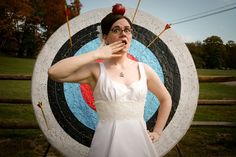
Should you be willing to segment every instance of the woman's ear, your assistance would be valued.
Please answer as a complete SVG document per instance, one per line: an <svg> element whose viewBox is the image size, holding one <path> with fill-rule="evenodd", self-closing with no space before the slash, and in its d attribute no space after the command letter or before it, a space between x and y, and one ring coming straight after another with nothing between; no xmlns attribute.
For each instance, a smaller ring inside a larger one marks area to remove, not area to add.
<svg viewBox="0 0 236 157"><path fill-rule="evenodd" d="M106 45L108 45L107 39L107 35L104 34L103 37L103 39Z"/></svg>

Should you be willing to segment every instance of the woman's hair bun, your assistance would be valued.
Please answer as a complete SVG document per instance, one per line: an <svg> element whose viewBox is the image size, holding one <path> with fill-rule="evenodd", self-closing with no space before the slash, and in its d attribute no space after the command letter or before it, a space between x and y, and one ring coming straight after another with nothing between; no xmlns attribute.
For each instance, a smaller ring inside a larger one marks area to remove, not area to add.
<svg viewBox="0 0 236 157"><path fill-rule="evenodd" d="M112 9L112 13L118 15L124 15L125 11L125 7L121 4L119 3L115 3L117 4L113 5Z"/></svg>

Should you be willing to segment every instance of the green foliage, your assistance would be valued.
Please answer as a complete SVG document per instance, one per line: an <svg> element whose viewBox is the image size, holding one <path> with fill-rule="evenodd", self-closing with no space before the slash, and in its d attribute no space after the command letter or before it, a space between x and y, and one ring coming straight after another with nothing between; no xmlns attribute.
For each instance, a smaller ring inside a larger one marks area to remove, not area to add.
<svg viewBox="0 0 236 157"><path fill-rule="evenodd" d="M196 67L199 68L204 68L205 67L205 63L203 59L201 59L203 58L198 55L194 53L195 54L192 54L193 59Z"/></svg>
<svg viewBox="0 0 236 157"><path fill-rule="evenodd" d="M203 48L205 52L205 56L206 68L213 69L220 69L224 67L224 62L223 57L225 53L225 48L223 44L223 42L220 37L216 36L213 36L209 37L203 41Z"/></svg>
<svg viewBox="0 0 236 157"><path fill-rule="evenodd" d="M226 45L227 54L226 63L230 69L231 68L236 69L236 43L233 41L228 41L228 43Z"/></svg>
<svg viewBox="0 0 236 157"><path fill-rule="evenodd" d="M188 43L186 44L192 55L193 59L195 63L195 66L198 68L204 68L205 66L205 62L203 58L204 54L203 56L203 52L202 47L200 42L196 42L194 43Z"/></svg>
<svg viewBox="0 0 236 157"><path fill-rule="evenodd" d="M34 56L37 49L37 45L35 37L34 32L29 31L25 31L23 34L22 41L20 49L20 55L18 56L25 57L32 57Z"/></svg>
<svg viewBox="0 0 236 157"><path fill-rule="evenodd" d="M0 42L0 49L6 51L19 51L20 43L19 39L16 32L22 31L24 30L20 30L25 20L31 17L33 11L29 1L21 0L16 1L14 0L8 0L7 3L4 1L0 1L1 16L0 17L0 37L1 35Z"/></svg>
<svg viewBox="0 0 236 157"><path fill-rule="evenodd" d="M192 55L194 61L197 68L212 69L226 69L230 68L232 69L236 69L236 63L235 65L236 59L236 45L234 41L228 41L228 43L224 45L224 44L220 37L216 36L212 36L207 38L202 43L198 41L194 43L186 43L187 46L189 50Z"/></svg>
<svg viewBox="0 0 236 157"><path fill-rule="evenodd" d="M7 3L4 1L0 1L0 36L0 51L11 55L23 57L31 57L37 55L43 44L49 37L53 32L66 22L65 11L65 1L59 0L12 0L8 0ZM67 17L70 19L80 14L80 0L76 0L72 7L70 17ZM76 10L76 13L72 12Z"/></svg>

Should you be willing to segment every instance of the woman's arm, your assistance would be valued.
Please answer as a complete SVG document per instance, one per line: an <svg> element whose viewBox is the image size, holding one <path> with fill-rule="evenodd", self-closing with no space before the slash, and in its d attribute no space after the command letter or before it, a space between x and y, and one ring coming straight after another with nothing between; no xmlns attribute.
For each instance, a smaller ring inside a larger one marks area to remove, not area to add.
<svg viewBox="0 0 236 157"><path fill-rule="evenodd" d="M91 76L91 70L94 65L95 64L91 64L97 59L97 50L93 51L88 53L77 56L70 57L62 60L58 62L51 67L49 68L48 73L49 77L54 80L56 81L63 82L78 82L82 81Z"/></svg>
<svg viewBox="0 0 236 157"><path fill-rule="evenodd" d="M106 59L114 57L118 57L122 54L117 53L123 48L124 45L120 40L119 42L115 42L111 44L90 52L76 56L70 57L62 60L58 62L51 67L49 68L48 73L49 77L54 80L56 81L63 82L71 82L88 83L90 82L92 77L93 71L96 67L96 63L94 63L95 60L100 59Z"/></svg>
<svg viewBox="0 0 236 157"><path fill-rule="evenodd" d="M148 89L157 97L160 102L160 103L157 120L152 133L150 133L150 136L153 142L156 142L159 138L165 126L169 116L171 110L172 102L171 97L169 93L154 70L150 67L147 65L145 65L145 70L147 74L147 81Z"/></svg>

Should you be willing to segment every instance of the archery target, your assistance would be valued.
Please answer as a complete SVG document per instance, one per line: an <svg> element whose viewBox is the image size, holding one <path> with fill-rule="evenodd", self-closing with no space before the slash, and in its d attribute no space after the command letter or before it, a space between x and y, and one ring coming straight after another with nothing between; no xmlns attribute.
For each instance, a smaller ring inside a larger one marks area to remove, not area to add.
<svg viewBox="0 0 236 157"><path fill-rule="evenodd" d="M64 58L82 54L96 49L100 44L97 34L97 27L102 18L111 11L109 9L98 9L81 15L70 21L73 46L70 47L68 32L66 24L60 27L49 39L40 53L37 59L34 70L32 82L32 98L35 114L40 127L50 143L62 153L66 156L86 156L92 139L97 122L97 116L91 89L86 85L75 83L58 83L48 78L47 71L49 67ZM155 145L157 152L161 155L166 154L182 137L190 126L196 107L198 95L198 81L195 67L190 54L184 44L175 34L172 30L168 30L160 37L161 39L156 41L148 48L145 47L155 38L157 33L162 31L165 25L158 19L143 12L139 11L134 22L134 32L129 55L132 59L143 62L149 65L156 71L172 96L173 106L167 125L160 140ZM159 104L158 100L150 93L148 93L145 109L144 118L149 129L154 126ZM128 9L125 15L128 17L132 17L134 10ZM42 101L42 110L36 105ZM45 114L45 119L42 115Z"/></svg>

